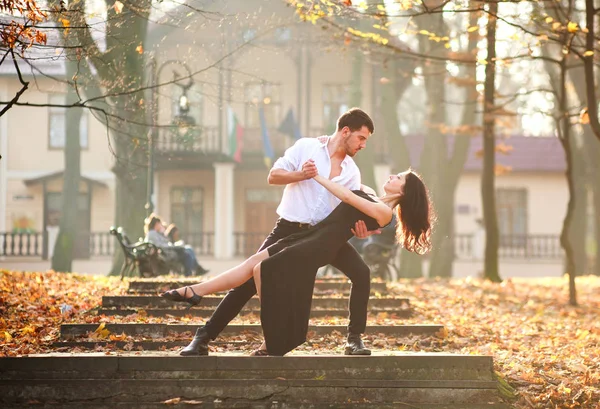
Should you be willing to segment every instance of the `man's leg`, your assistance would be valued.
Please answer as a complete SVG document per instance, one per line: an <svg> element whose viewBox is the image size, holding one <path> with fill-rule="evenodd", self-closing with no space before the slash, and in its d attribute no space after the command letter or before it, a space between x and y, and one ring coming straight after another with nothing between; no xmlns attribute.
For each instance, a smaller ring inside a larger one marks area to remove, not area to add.
<svg viewBox="0 0 600 409"><path fill-rule="evenodd" d="M254 279L250 279L245 283L238 287L229 291L220 303L206 324L198 329L191 343L179 353L184 356L196 355L208 355L208 345L210 341L215 339L229 323L232 320L236 317L244 306L256 293L256 289ZM282 226L278 223L273 230L265 240L258 251L265 249L280 239L297 231L288 227Z"/></svg>
<svg viewBox="0 0 600 409"><path fill-rule="evenodd" d="M365 347L361 339L361 334L365 332L367 319L367 311L370 292L370 270L353 246L347 243L340 250L335 259L331 264L336 268L341 271L351 280L352 284L349 302L349 315L348 338L345 351L345 355L370 355L371 351Z"/></svg>

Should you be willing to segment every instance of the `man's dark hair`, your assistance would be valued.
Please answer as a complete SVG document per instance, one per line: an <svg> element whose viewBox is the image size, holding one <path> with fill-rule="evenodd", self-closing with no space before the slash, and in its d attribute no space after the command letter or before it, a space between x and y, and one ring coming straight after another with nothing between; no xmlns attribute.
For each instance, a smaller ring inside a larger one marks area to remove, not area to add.
<svg viewBox="0 0 600 409"><path fill-rule="evenodd" d="M347 126L352 132L360 130L364 126L366 126L371 134L374 132L374 125L372 120L366 112L359 108L354 107L350 109L339 117L337 123L337 131L338 131Z"/></svg>

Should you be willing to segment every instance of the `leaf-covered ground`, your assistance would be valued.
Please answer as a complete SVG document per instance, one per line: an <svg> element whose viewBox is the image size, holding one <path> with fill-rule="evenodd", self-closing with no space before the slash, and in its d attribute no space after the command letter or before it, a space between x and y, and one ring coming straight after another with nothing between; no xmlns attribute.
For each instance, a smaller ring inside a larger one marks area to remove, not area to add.
<svg viewBox="0 0 600 409"><path fill-rule="evenodd" d="M376 350L439 352L493 355L497 373L511 386L504 391L508 395L511 387L516 391L515 408L600 408L600 277L580 277L577 281L579 307L568 306L567 279L515 279L496 284L473 279L453 280L425 280L403 281L389 285L396 295L410 298L414 313L410 319L399 319L391 312L369 315L369 325L428 324L444 324L447 329L431 337L385 337L379 334L365 334L365 342ZM109 322L168 322L201 323L192 313L185 317L148 317L143 312L128 316L98 316L93 310L101 304L101 296L125 294L128 284L115 278L53 273L19 273L0 271L0 356L15 356L53 351L52 342L58 340L60 323L98 323L100 329L87 338L94 340L134 342L141 340L119 334L111 334L100 326ZM295 353L340 353L343 346L343 333L323 337L313 337ZM248 350L255 348L259 339L251 335L229 337L233 345L212 345L213 351ZM347 325L347 320L343 316L310 320L314 324ZM235 323L259 323L258 315L247 315L236 318ZM170 340L187 340L191 334L173 336Z"/></svg>

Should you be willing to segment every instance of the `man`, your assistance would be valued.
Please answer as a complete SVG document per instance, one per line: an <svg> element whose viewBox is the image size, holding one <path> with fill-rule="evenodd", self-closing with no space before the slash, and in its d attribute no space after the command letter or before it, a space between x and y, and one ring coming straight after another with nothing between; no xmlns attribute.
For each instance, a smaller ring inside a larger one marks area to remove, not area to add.
<svg viewBox="0 0 600 409"><path fill-rule="evenodd" d="M312 178L317 174L326 175L333 181L353 190L361 189L360 172L352 158L358 151L365 148L368 139L374 130L373 122L365 112L357 108L353 108L338 118L336 133L332 136L325 136L318 138L302 138L286 151L283 157L278 159L269 172L268 183L274 185L286 185L283 196L277 211L280 217L276 225L262 245L260 251L282 238L311 227L330 214L340 201ZM371 351L364 346L361 336L366 330L367 308L370 291L370 271L356 250L347 242L338 253L332 265L344 273L352 282L349 306L350 311L347 342L345 349L345 355L370 355ZM198 329L192 342L179 353L184 356L197 355L208 355L208 346L240 311L257 291L252 278L244 284L230 291L219 305L205 326ZM365 223L360 220L352 231L360 239L380 231L367 232Z"/></svg>

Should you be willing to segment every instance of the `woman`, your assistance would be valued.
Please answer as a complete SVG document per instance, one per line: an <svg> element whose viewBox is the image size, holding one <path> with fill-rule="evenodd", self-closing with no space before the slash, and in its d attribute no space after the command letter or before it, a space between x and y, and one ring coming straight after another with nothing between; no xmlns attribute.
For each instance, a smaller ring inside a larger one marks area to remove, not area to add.
<svg viewBox="0 0 600 409"><path fill-rule="evenodd" d="M165 231L165 226L161 218L157 215L153 213L146 218L145 223L144 230L146 234L145 241L149 242L164 250L170 261L176 261L184 266L184 276L201 275L206 274L209 270L204 269L197 261L193 248L182 243L173 243L170 237L177 228L173 223Z"/></svg>
<svg viewBox="0 0 600 409"><path fill-rule="evenodd" d="M284 238L266 249L252 256L239 265L206 282L165 292L161 296L174 301L183 301L193 305L199 304L204 295L233 288L245 282L253 275L261 303L261 322L266 342L254 355L284 355L305 341L316 273L319 268L329 263L342 245L352 237L351 229L357 220L364 220L369 231L386 226L392 219L393 210L397 209L397 239L407 250L424 255L431 247L431 232L432 214L427 189L417 174L410 170L396 175L391 175L383 187L385 194L378 199L361 191L352 191L319 175L313 178L342 201L327 218L309 230Z"/></svg>
<svg viewBox="0 0 600 409"><path fill-rule="evenodd" d="M164 234L167 237L171 244L177 251L183 264L189 263L192 269L198 276L206 274L210 271L201 266L197 260L194 250L191 246L186 244L180 237L180 232L178 227L172 222L166 229Z"/></svg>

